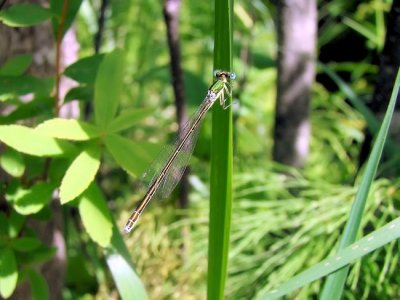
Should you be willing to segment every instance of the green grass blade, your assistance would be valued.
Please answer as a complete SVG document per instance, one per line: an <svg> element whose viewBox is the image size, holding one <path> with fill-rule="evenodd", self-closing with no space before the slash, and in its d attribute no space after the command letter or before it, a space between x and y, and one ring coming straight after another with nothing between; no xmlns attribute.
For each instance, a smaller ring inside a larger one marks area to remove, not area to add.
<svg viewBox="0 0 400 300"><path fill-rule="evenodd" d="M213 126L212 130L211 159L210 207L209 241L208 258L208 287L207 291L208 299L224 299L224 291L227 269L231 215L232 187L232 157L233 153L232 144L232 113L230 108L224 110L218 104L213 107L213 115L212 120ZM233 0L217 0L215 3L215 38L214 61L214 68L231 71L232 61L232 30Z"/></svg>
<svg viewBox="0 0 400 300"><path fill-rule="evenodd" d="M126 300L134 299L135 300L147 300L148 298L146 291L142 282L134 270L134 269L130 260L130 255L116 224L113 225L113 234L111 244L111 246L105 251L106 261L119 293L121 299Z"/></svg>
<svg viewBox="0 0 400 300"><path fill-rule="evenodd" d="M387 135L394 110L400 84L400 72L398 71L388 108L383 121L367 163L365 171L359 188L357 192L356 197L350 212L349 218L345 227L341 241L339 245L339 249L343 249L355 241L357 233L359 229L369 191L379 163ZM348 266L331 275L328 277L323 290L321 299L340 299L342 293L349 269Z"/></svg>
<svg viewBox="0 0 400 300"><path fill-rule="evenodd" d="M312 267L292 278L280 286L278 289L270 291L262 295L260 299L276 299L284 296L303 286L323 277L339 269L349 265L349 264L362 257L400 237L400 218L398 218L375 231L353 244L340 251L335 255L318 263Z"/></svg>

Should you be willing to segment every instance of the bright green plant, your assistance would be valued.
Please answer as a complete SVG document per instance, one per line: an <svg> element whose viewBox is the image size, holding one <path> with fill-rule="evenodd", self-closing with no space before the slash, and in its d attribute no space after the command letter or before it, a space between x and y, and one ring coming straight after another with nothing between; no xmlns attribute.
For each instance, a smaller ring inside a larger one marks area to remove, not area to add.
<svg viewBox="0 0 400 300"><path fill-rule="evenodd" d="M51 79L41 79L23 74L32 61L29 55L18 56L9 60L0 70L0 84L1 98L4 103L16 107L11 113L0 117L0 139L4 148L0 158L1 167L8 175L2 185L2 192L5 202L5 212L1 212L0 249L0 295L4 298L10 297L15 289L18 281L28 280L32 286L33 298L38 299L48 299L48 289L44 278L36 271L36 267L49 260L55 253L54 249L44 245L38 238L26 222L28 218L47 220L51 218L50 201L59 201L67 208L77 208L87 235L104 250L104 256L122 297L129 299L133 294L139 299L146 299L146 293L132 266L128 253L108 207L105 196L95 179L100 167L102 155L112 156L129 174L140 176L157 147L147 143L135 143L119 134L150 114L150 110L128 110L118 114L119 101L123 85L125 60L123 51L116 50L109 54L93 56L82 60L67 68L65 75L74 79L80 84L68 94L65 101L76 99L83 101L87 101L94 97L94 120L89 122L53 117L54 100L51 94L55 81ZM70 1L68 10L58 1L53 1L51 8L46 9L36 5L15 5L0 13L0 19L9 26L30 26L54 17L53 24L56 38L70 26L81 1ZM32 94L33 100L29 102L20 101L19 97L28 93ZM24 120L28 120L33 126L20 125ZM59 198L53 199L53 194L59 190Z"/></svg>

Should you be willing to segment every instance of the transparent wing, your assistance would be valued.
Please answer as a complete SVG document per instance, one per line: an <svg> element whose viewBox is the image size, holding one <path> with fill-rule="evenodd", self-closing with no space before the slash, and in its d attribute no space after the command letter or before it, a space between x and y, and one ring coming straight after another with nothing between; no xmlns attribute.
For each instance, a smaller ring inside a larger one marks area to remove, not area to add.
<svg viewBox="0 0 400 300"><path fill-rule="evenodd" d="M165 148L156 158L151 164L148 170L144 174L142 178L143 183L149 187L155 182L169 160L174 156L174 159L169 163L171 163L159 185L157 191L153 197L161 199L168 197L174 189L180 180L187 166L188 165L198 138L200 124L207 110L211 107L214 100L208 96L207 96L197 111L184 126L181 134L173 145ZM183 144L182 143L185 137L189 131L192 131ZM178 152L176 151L180 144L182 146Z"/></svg>

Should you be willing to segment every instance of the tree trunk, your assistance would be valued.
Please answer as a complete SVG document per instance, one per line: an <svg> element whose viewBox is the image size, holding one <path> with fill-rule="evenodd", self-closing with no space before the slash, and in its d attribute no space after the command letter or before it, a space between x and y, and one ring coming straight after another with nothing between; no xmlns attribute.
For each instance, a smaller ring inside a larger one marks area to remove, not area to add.
<svg viewBox="0 0 400 300"><path fill-rule="evenodd" d="M278 64L277 95L275 121L273 157L275 161L295 167L303 167L309 151L310 130L309 109L311 89L315 75L315 55L317 24L317 4L315 0L283 0L278 2L278 17L277 21L278 35Z"/></svg>
<svg viewBox="0 0 400 300"><path fill-rule="evenodd" d="M380 62L379 71L377 76L374 94L372 100L368 105L369 107L378 119L382 119L386 111L390 98L397 72L400 66L400 0L394 0L387 19L387 29L385 43L384 47L380 56ZM366 161L369 155L373 138L373 133L367 131L360 155L360 166ZM391 129L391 133L396 135L398 141L400 134L399 129L399 112L400 104L398 100L395 107L396 111L393 117ZM393 131L397 129L397 133Z"/></svg>
<svg viewBox="0 0 400 300"><path fill-rule="evenodd" d="M183 74L181 66L181 59L179 41L179 16L181 1L179 0L165 0L164 5L163 12L166 25L168 42L171 62L170 61L172 79L175 98L176 114L179 127L179 135L181 135L185 125L188 120L184 92L184 85ZM188 194L189 186L188 179L189 167L183 174L180 185L179 202L181 208L186 208L188 205Z"/></svg>

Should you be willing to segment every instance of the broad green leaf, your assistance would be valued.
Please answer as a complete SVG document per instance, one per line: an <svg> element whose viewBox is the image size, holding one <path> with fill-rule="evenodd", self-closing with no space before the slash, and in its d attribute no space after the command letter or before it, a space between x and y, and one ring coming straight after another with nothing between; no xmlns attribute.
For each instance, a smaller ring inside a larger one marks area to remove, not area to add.
<svg viewBox="0 0 400 300"><path fill-rule="evenodd" d="M18 236L19 233L25 221L25 217L14 210L12 210L10 215L9 218L9 236L14 238L14 237Z"/></svg>
<svg viewBox="0 0 400 300"><path fill-rule="evenodd" d="M91 56L83 58L74 63L66 68L64 72L64 75L69 77L73 79L78 82L93 85L95 81L97 72L100 64L105 54L96 54Z"/></svg>
<svg viewBox="0 0 400 300"><path fill-rule="evenodd" d="M20 4L15 4L10 7L6 10L0 11L0 21L9 26L14 27L24 27L36 25L49 19L53 16L52 12L48 9L38 5L26 3Z"/></svg>
<svg viewBox="0 0 400 300"><path fill-rule="evenodd" d="M126 171L132 175L141 176L148 167L149 163L151 162L152 158L142 145L142 143L136 143L130 140L115 134L111 134L106 136L105 140L105 144L107 149L111 154L118 164Z"/></svg>
<svg viewBox="0 0 400 300"><path fill-rule="evenodd" d="M44 95L48 95L51 91L54 86L54 78L43 78L39 79L29 75L24 75L20 76L0 76L0 94L6 94L23 95L31 93Z"/></svg>
<svg viewBox="0 0 400 300"><path fill-rule="evenodd" d="M0 117L0 122L4 124L9 124L14 123L19 120L27 119L36 118L43 116L51 116L53 113L54 99L49 97L43 97L45 98L39 97L41 98L36 98L31 101L26 103L22 103L14 110L10 114Z"/></svg>
<svg viewBox="0 0 400 300"><path fill-rule="evenodd" d="M135 124L146 117L152 114L154 110L152 109L147 108L143 109L132 109L124 111L117 117L111 121L108 131L110 133L114 133L130 128Z"/></svg>
<svg viewBox="0 0 400 300"><path fill-rule="evenodd" d="M76 100L81 101L88 102L92 100L93 98L93 87L89 86L80 86L70 89L64 99L64 103L65 103Z"/></svg>
<svg viewBox="0 0 400 300"><path fill-rule="evenodd" d="M68 169L62 181L60 189L60 198L62 205L72 200L78 196L87 189L87 188L94 179L100 165L100 150L97 145L93 145L88 147L77 156Z"/></svg>
<svg viewBox="0 0 400 300"><path fill-rule="evenodd" d="M95 83L94 102L95 119L100 129L106 130L109 124L116 114L123 84L125 62L124 53L122 50L117 49L105 56L100 64Z"/></svg>
<svg viewBox="0 0 400 300"><path fill-rule="evenodd" d="M47 136L61 139L74 140L80 141L92 139L99 136L97 128L90 124L85 122L72 119L68 119L56 118L47 121L37 126L35 130L41 134Z"/></svg>
<svg viewBox="0 0 400 300"><path fill-rule="evenodd" d="M3 298L7 298L11 296L15 289L17 284L18 274L17 266L14 252L8 248L0 249L0 294Z"/></svg>
<svg viewBox="0 0 400 300"><path fill-rule="evenodd" d="M47 282L43 276L39 273L33 270L29 270L29 274L28 272L30 284L33 297L34 300L44 300L49 299L49 288Z"/></svg>
<svg viewBox="0 0 400 300"><path fill-rule="evenodd" d="M46 182L41 182L43 183L38 183L34 185L31 189L20 189L17 193L14 198L13 205L14 209L20 214L25 215L33 214L38 212L46 205L50 202L54 188L54 186Z"/></svg>
<svg viewBox="0 0 400 300"><path fill-rule="evenodd" d="M0 141L20 152L31 155L44 157L49 156L60 156L68 154L74 152L74 147L71 145L64 141L59 141L53 138L44 136L40 134L33 129L19 125L0 125Z"/></svg>
<svg viewBox="0 0 400 300"><path fill-rule="evenodd" d="M28 54L21 54L23 55L18 55L13 57L6 62L0 69L0 76L18 76L23 74L31 64L32 62L32 55Z"/></svg>
<svg viewBox="0 0 400 300"><path fill-rule="evenodd" d="M110 244L112 235L112 228L113 226L111 217L105 200L103 195L99 189L95 184L91 184L88 189L84 192L80 198L79 206L79 210L82 221L85 228L91 239L103 247L106 247Z"/></svg>
<svg viewBox="0 0 400 300"><path fill-rule="evenodd" d="M16 239L12 240L11 245L12 248L17 251L22 252L29 252L38 248L42 243L38 239L31 237L23 237Z"/></svg>
<svg viewBox="0 0 400 300"><path fill-rule="evenodd" d="M10 148L8 148L2 154L0 158L0 164L4 171L5 171L10 175L14 177L21 177L25 170L25 164L21 154L18 152Z"/></svg>
<svg viewBox="0 0 400 300"><path fill-rule="evenodd" d="M111 245L110 249L106 249L105 253L107 264L118 290L119 294L122 299L127 299L144 300L148 299L144 286L140 279L136 273L130 260L130 255L125 243L117 227L114 223Z"/></svg>
<svg viewBox="0 0 400 300"><path fill-rule="evenodd" d="M67 5L67 10L65 18L63 22L63 36L70 27L72 23L75 18L78 11L83 0L68 0L68 2L64 1L56 0L50 0L50 7L55 16L52 18L53 32L54 36L57 37L58 29L60 25L60 21L62 20L62 15L65 2Z"/></svg>

